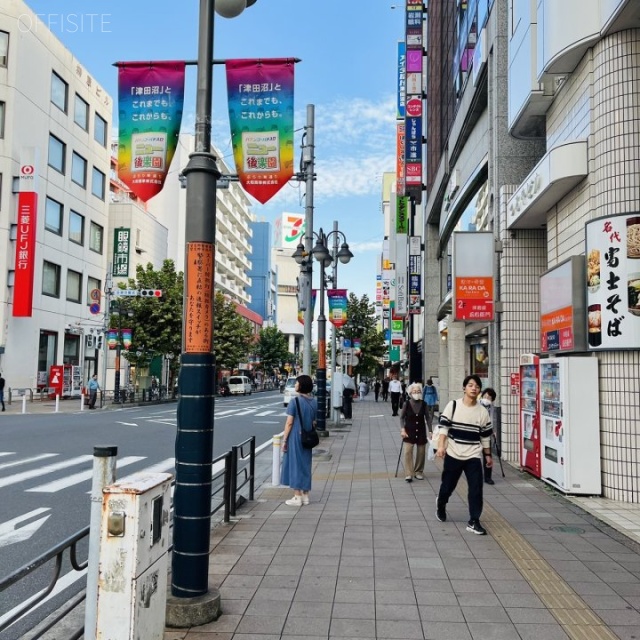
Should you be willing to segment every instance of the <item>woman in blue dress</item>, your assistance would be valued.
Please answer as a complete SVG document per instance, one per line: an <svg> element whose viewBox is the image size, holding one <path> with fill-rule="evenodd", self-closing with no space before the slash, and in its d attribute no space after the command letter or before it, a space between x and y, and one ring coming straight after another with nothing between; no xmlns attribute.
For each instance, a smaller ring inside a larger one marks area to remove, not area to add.
<svg viewBox="0 0 640 640"><path fill-rule="evenodd" d="M309 504L309 494L311 487L312 450L303 448L301 442L301 428L309 430L316 419L317 411L317 402L313 395L313 381L309 375L301 375L296 379L295 390L298 396L289 402L286 410L287 416L284 430L283 445L283 454L281 482L294 490L294 496L284 503L290 506L300 506Z"/></svg>

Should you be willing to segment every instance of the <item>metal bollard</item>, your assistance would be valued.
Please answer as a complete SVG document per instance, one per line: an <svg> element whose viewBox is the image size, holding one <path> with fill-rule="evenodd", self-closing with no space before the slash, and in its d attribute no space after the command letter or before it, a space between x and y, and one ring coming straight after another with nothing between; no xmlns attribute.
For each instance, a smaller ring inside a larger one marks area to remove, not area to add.
<svg viewBox="0 0 640 640"><path fill-rule="evenodd" d="M82 412L84 409L85 400L85 396L83 392L80 397L81 401L80 411Z"/></svg>
<svg viewBox="0 0 640 640"><path fill-rule="evenodd" d="M56 413L59 412L59 404L60 396L57 394L56 393L55 400L55 411Z"/></svg>
<svg viewBox="0 0 640 640"><path fill-rule="evenodd" d="M281 463L280 465L281 457L281 443L284 432L273 436L273 447L272 451L273 455L272 460L272 486L280 486Z"/></svg>
<svg viewBox="0 0 640 640"><path fill-rule="evenodd" d="M26 394L23 394L22 399L22 414L26 414Z"/></svg>
<svg viewBox="0 0 640 640"><path fill-rule="evenodd" d="M97 631L98 582L99 572L100 534L102 515L103 488L116 482L116 472L117 446L96 446L94 449L93 474L91 496L90 531L89 542L88 565L86 588L85 623L84 636L85 640L95 640Z"/></svg>

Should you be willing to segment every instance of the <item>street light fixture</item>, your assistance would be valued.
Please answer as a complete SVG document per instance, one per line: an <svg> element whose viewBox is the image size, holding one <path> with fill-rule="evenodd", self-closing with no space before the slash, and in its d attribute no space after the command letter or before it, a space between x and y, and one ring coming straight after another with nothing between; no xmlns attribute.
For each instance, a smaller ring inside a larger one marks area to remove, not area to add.
<svg viewBox="0 0 640 640"><path fill-rule="evenodd" d="M320 303L318 321L318 363L316 374L318 393L318 405L317 430L322 433L326 431L326 322L324 302L326 280L325 269L338 260L343 264L347 264L353 257L343 233L337 229L337 224L334 224L334 230L325 235L322 229L316 234L317 242L311 253L321 265L320 282ZM343 238L343 244L334 257L328 249L330 238Z"/></svg>

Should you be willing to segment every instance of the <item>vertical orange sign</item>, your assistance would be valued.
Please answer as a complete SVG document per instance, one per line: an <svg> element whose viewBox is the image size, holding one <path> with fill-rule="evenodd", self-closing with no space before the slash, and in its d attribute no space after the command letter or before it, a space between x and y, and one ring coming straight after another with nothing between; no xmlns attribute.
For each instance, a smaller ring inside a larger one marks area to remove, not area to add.
<svg viewBox="0 0 640 640"><path fill-rule="evenodd" d="M184 329L184 350L188 353L210 353L213 349L212 331L213 317L213 288L214 266L214 246L208 243L193 242L187 244L186 259L186 325Z"/></svg>

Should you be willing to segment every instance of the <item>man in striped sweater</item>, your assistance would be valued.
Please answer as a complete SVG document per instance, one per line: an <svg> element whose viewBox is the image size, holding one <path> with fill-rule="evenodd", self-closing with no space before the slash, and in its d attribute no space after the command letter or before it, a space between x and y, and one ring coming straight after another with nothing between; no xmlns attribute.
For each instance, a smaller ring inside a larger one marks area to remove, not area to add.
<svg viewBox="0 0 640 640"><path fill-rule="evenodd" d="M482 388L481 379L476 375L469 375L463 381L463 398L448 403L439 419L439 436L436 456L444 459L440 488L436 503L436 516L441 523L446 520L446 505L464 471L468 485L469 521L466 530L478 535L486 535L486 531L479 522L483 506L483 455L487 467L492 468L492 462L490 438L492 433L490 417L485 407L478 401Z"/></svg>

